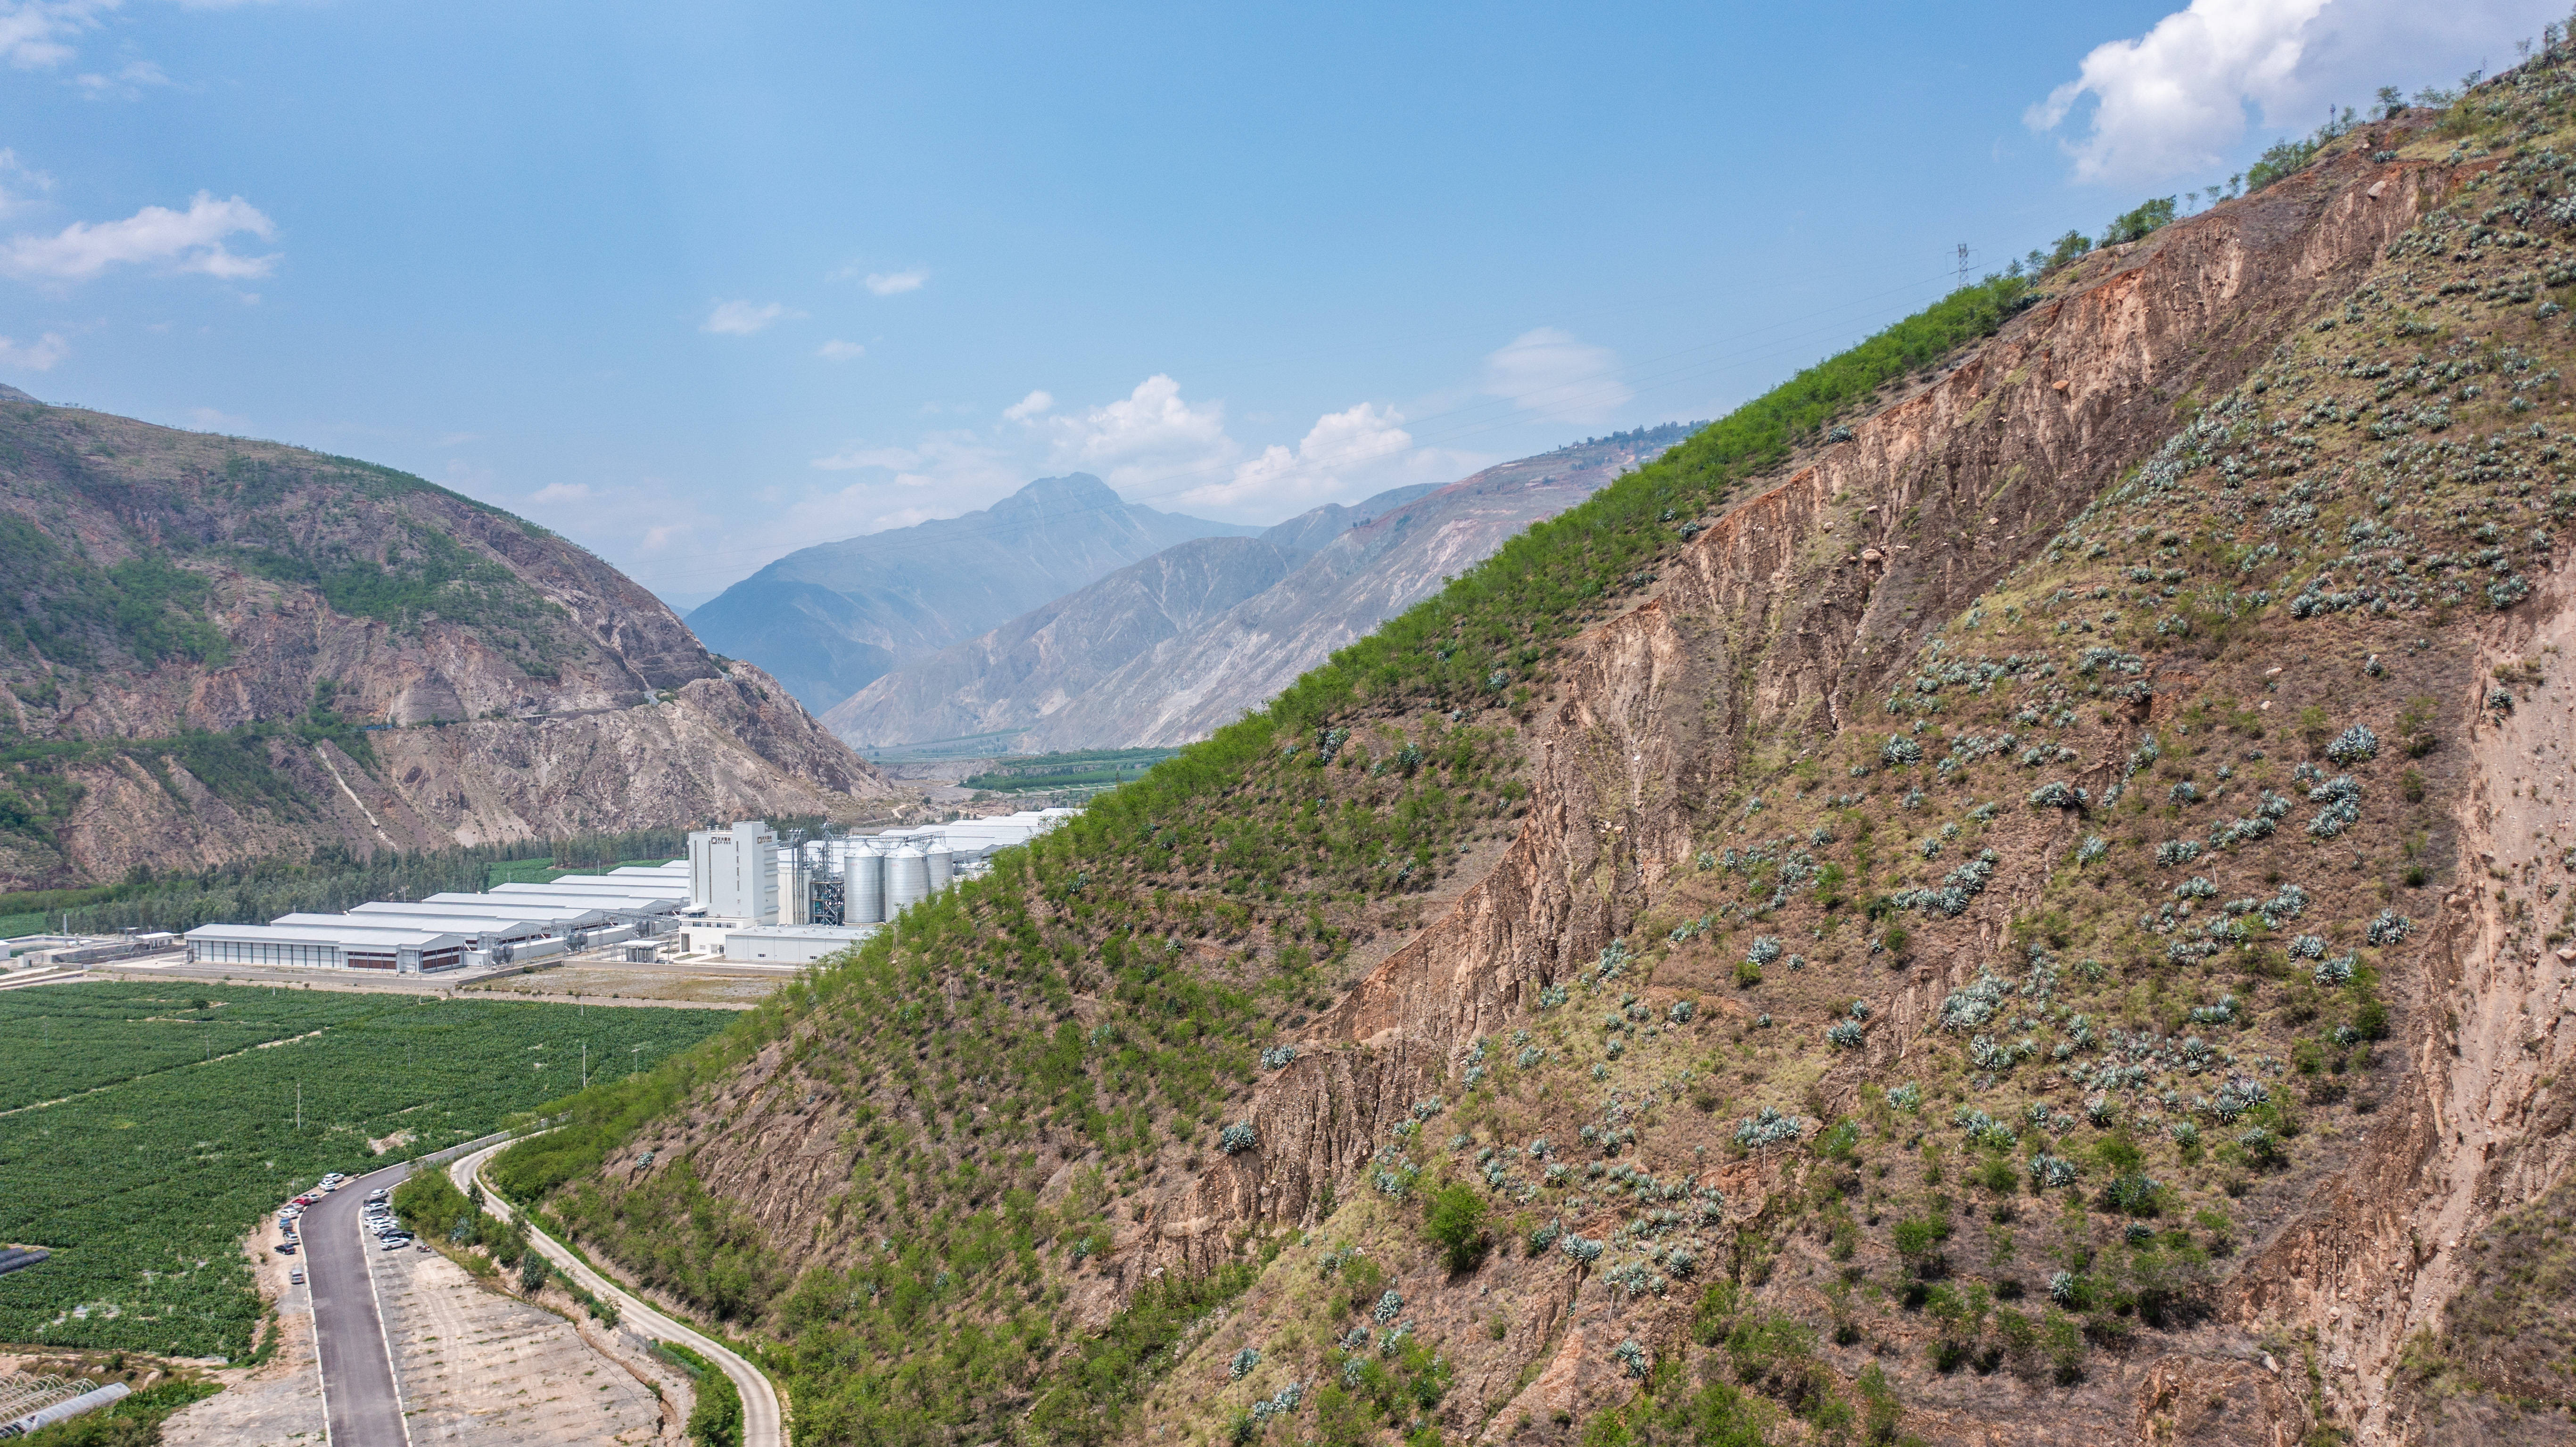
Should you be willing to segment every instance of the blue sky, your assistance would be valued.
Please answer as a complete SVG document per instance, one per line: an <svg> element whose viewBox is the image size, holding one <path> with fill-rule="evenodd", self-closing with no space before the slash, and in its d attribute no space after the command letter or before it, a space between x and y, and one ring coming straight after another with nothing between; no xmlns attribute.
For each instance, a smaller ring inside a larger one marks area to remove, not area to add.
<svg viewBox="0 0 2576 1447"><path fill-rule="evenodd" d="M2205 0L2082 5L1285 7L898 6L0 0L0 379L54 401L360 456L406 468L559 529L685 606L796 546L979 507L1039 474L1088 469L1153 505L1253 522L1648 422L1709 417L1944 291L1964 241L1979 272L2150 197L2214 184L2336 103L2503 67L2560 7L2509 0Z"/></svg>

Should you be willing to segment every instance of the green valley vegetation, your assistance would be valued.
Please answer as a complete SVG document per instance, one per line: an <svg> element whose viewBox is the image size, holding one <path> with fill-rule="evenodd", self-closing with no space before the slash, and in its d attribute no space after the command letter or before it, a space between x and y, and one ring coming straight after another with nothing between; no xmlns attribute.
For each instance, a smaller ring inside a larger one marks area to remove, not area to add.
<svg viewBox="0 0 2576 1447"><path fill-rule="evenodd" d="M731 1016L718 1010L612 1009L153 982L68 985L0 992L0 1240L45 1246L55 1254L41 1266L0 1277L0 1341L244 1358L262 1309L238 1243L259 1217L330 1170L361 1171L378 1151L424 1151L480 1136L577 1085L585 1053L594 1080L650 1070L716 1032Z"/></svg>
<svg viewBox="0 0 2576 1447"><path fill-rule="evenodd" d="M1177 750L1160 748L1138 748L1008 756L992 760L984 769L959 781L963 788L1000 793L1047 791L1086 787L1111 787L1138 777Z"/></svg>

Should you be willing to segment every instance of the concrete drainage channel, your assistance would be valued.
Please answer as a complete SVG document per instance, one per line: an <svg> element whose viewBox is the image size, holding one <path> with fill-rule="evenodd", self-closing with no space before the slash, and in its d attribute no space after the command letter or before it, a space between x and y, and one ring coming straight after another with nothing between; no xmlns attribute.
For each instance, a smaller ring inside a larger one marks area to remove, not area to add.
<svg viewBox="0 0 2576 1447"><path fill-rule="evenodd" d="M620 1321L657 1340L687 1347L713 1362L736 1387L744 1408L742 1447L785 1447L781 1406L772 1384L757 1367L715 1340L680 1323L599 1274L567 1248L530 1224L527 1228L527 1241L561 1273L617 1307ZM486 1209L506 1223L516 1218L517 1210L481 1181L481 1169L491 1157L514 1141L503 1140L460 1155L447 1168L458 1190L471 1194L479 1188Z"/></svg>

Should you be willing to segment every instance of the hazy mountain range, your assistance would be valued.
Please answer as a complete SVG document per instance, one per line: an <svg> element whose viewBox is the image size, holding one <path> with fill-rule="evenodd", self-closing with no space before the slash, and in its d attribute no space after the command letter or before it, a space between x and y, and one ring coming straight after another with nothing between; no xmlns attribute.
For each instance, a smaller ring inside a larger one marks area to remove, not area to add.
<svg viewBox="0 0 2576 1447"><path fill-rule="evenodd" d="M1095 476L1074 474L1037 480L990 507L959 516L801 549L770 564L686 615L691 628L712 651L759 664L818 714L896 666L968 639L1174 544L1205 537L1245 537L1263 532L1259 527L1212 522L1127 503Z"/></svg>
<svg viewBox="0 0 2576 1447"><path fill-rule="evenodd" d="M1327 504L1249 537L1201 537L1173 545L1021 614L991 631L897 666L825 712L824 723L858 748L878 748L992 734L996 753L1171 744L1205 736L1501 546L1514 533L1580 502L1602 485L1682 440L1691 427L1674 424L1587 442L1487 469L1454 484L1396 489L1352 506Z"/></svg>

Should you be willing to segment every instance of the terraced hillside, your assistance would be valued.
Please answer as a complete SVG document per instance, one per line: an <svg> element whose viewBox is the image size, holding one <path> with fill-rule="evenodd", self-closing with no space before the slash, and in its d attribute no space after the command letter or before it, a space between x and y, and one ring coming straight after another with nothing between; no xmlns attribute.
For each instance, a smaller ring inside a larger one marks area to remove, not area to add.
<svg viewBox="0 0 2576 1447"><path fill-rule="evenodd" d="M644 1283L758 1341L792 1398L798 1442L1527 1442L2550 1440L2572 1406L2564 1306L2497 1251L2563 1249L2568 989L2570 521L2567 287L2576 284L2576 60L2558 47L2449 106L2362 125L2257 193L2027 280L1995 278L1792 380L1502 552L1219 733L650 1079L578 1102L579 1126L506 1157L500 1176Z"/></svg>

